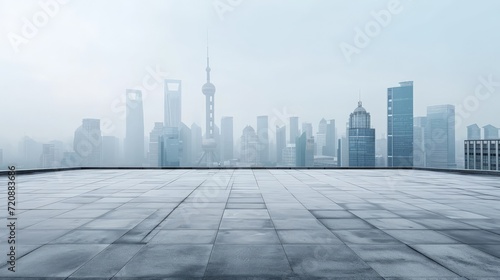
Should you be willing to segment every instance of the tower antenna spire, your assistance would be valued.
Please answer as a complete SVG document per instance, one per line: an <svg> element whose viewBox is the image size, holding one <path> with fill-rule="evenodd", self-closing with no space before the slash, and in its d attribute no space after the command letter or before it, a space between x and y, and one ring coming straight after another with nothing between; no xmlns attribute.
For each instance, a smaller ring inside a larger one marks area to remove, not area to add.
<svg viewBox="0 0 500 280"><path fill-rule="evenodd" d="M206 70L207 74L207 82L210 82L210 72L211 70L209 64L209 40L208 27L207 30L206 38L207 48L207 66Z"/></svg>
<svg viewBox="0 0 500 280"><path fill-rule="evenodd" d="M359 93L358 106L362 106L361 95L361 90L359 90Z"/></svg>

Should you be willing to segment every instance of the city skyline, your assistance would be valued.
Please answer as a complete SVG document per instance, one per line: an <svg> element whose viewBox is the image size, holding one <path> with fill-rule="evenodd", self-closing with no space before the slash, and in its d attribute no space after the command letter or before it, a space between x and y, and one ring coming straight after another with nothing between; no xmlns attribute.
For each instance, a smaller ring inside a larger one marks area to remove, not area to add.
<svg viewBox="0 0 500 280"><path fill-rule="evenodd" d="M145 79L150 90L144 91L145 131L153 130L154 122L163 120L163 79L178 79L183 81L182 117L186 124L204 125L203 107L199 97L199 85L203 83L204 75L197 70L204 66L205 30L209 29L215 79L218 85L218 116L234 116L234 131L241 131L246 125L254 123L255 116L266 115L273 117L296 115L304 122L316 124L321 118L336 119L339 125L347 122L350 105L357 100L359 90L365 103L370 105L378 138L386 133L383 101L379 96L386 88L405 80L415 80L415 115L424 115L427 106L442 104L462 105L473 97L477 86L497 81L497 69L490 62L498 57L498 41L491 39L492 13L499 4L491 0L485 5L475 5L464 2L436 3L429 1L399 1L403 11L393 15L390 23L348 62L339 47L344 42L352 45L356 30L375 20L371 14L387 9L387 0L361 4L357 2L319 1L312 5L305 3L291 3L284 5L278 1L267 1L266 4L246 1L225 14L222 21L212 1L200 2L198 9L193 10L191 1L150 1L144 10L135 8L142 3L129 0L121 9L136 12L133 23L126 17L111 13L118 2L109 1L92 10L76 0L63 6L44 28L39 28L35 38L19 46L19 52L15 52L9 40L0 41L1 74L8 78L0 82L3 89L12 93L9 102L3 104L1 111L7 115L17 115L14 121L0 125L0 129L11 132L1 137L0 144L4 151L15 146L24 135L45 143L57 139L69 142L73 129L85 118L101 119L108 129L103 130L104 135L123 138L125 134L122 97L123 89L142 85ZM34 12L42 9L36 1L2 1L0 32L21 34L24 17L31 19ZM457 135L465 135L466 125L473 123L492 123L496 128L500 126L497 120L489 120L487 112L495 112L494 104L499 102L498 86L494 85L495 91L473 111L462 108ZM32 124L31 108L38 108L37 119L43 123L57 122L58 129L48 130ZM465 36L483 47L475 49L461 43ZM283 13L279 25L273 26L276 13ZM310 21L313 16L323 26L332 26L327 30ZM253 25L248 24L257 14L260 19ZM110 30L98 29L99 25L110 25ZM54 39L68 38L54 46ZM16 10L16 14L4 14L9 10ZM455 13L445 13L452 6ZM341 20L343 25L329 24ZM455 65L460 65L460 71L453 70ZM351 14L353 18L346 18L343 14ZM302 18L303 11L311 11Z"/></svg>

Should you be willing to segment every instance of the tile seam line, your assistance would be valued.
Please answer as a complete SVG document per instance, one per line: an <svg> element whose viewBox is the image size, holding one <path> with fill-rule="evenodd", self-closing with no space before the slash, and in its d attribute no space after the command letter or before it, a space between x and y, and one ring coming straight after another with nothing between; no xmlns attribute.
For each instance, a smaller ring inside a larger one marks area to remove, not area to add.
<svg viewBox="0 0 500 280"><path fill-rule="evenodd" d="M147 245L148 244L141 243L159 224L152 229L139 243L133 243L141 245L142 244L141 248L134 254L132 256L119 270L110 277L107 279L111 279L115 277L133 258L141 251L143 247ZM111 243L101 251L95 255L72 273L66 278L64 279L68 279L74 274L81 268L85 265L90 262L99 255L111 245L115 243ZM167 184L173 182L183 175L190 172L190 170L187 170L187 171L178 176L174 179L170 180ZM161 209L158 209L158 210L152 213L147 217L144 220L153 215ZM132 228L125 232L120 238L122 237L132 230L134 229ZM81 225L81 226L75 229L76 230L80 228L85 225ZM173 211L173 210L166 216L168 217ZM131 172L135 170L132 170L124 174L126 174ZM104 215L98 216L101 217L106 214L102 214ZM178 206L177 204L176 209Z"/></svg>
<svg viewBox="0 0 500 280"><path fill-rule="evenodd" d="M206 276L207 270L208 272L208 267L210 263L216 242L217 238L220 228L224 214L226 208L228 203L228 201L232 191L233 191L234 177L234 172L235 174L236 169L233 169L230 179L228 181L228 185L226 188L230 187L228 198L226 201L224 208L224 210L221 217L215 238L213 242L207 262L207 264L203 273L202 279L205 279L205 277L209 277L210 276Z"/></svg>

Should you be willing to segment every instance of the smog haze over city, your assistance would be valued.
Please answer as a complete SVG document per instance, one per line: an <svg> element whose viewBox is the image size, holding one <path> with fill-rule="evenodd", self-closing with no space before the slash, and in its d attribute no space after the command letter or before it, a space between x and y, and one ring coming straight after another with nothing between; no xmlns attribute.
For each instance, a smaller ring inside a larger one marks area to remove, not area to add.
<svg viewBox="0 0 500 280"><path fill-rule="evenodd" d="M498 108L500 101L500 40L498 35L500 2L493 0L480 1L448 0L306 1L264 0L108 0L60 0L0 0L0 86L2 90L0 147L3 151L4 163L17 160L19 141L26 136L44 144L56 139L72 147L75 131L85 118L100 119L102 136L117 136L122 142L125 135L125 93L127 89L141 89L144 115L144 136L148 137L155 123L164 121L164 79L182 80L182 120L189 128L194 122L205 132L205 98L201 88L207 81L207 41L209 48L211 81L215 86L215 124L219 127L223 116L233 116L235 147L246 125L256 128L257 116L269 115L269 142L275 142L274 130L276 126L288 125L289 116L298 116L300 125L311 122L315 136L321 118L336 120L337 139L346 134L346 123L360 100L371 116L371 127L376 130L376 139L387 137L387 89L398 86L402 81L414 81L414 116L425 116L428 105L454 104L456 112L456 141L465 139L468 125L476 123L481 127L488 124L500 127ZM457 144L457 152L464 147Z"/></svg>

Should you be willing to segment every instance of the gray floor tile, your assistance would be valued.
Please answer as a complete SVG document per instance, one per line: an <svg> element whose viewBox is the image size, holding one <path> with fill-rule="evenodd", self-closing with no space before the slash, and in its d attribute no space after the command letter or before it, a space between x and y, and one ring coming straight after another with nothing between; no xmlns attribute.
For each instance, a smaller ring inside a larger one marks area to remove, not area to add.
<svg viewBox="0 0 500 280"><path fill-rule="evenodd" d="M273 223L272 223L271 219L222 219L220 226L220 229L273 229L274 227Z"/></svg>
<svg viewBox="0 0 500 280"><path fill-rule="evenodd" d="M500 235L483 230L443 230L439 232L449 236L465 244L496 244L500 245Z"/></svg>
<svg viewBox="0 0 500 280"><path fill-rule="evenodd" d="M45 245L23 257L18 260L16 266L16 277L46 277L50 278L63 277L68 277L83 265L108 246L109 245L81 244L63 244L59 245ZM6 269L0 269L0 277L12 277L12 274Z"/></svg>
<svg viewBox="0 0 500 280"><path fill-rule="evenodd" d="M323 244L338 245L342 243L334 234L326 229L322 230L278 230L277 232L282 243L285 244Z"/></svg>
<svg viewBox="0 0 500 280"><path fill-rule="evenodd" d="M70 279L79 278L77 277L85 278L112 277L123 268L123 267L144 245L131 244L133 245L125 244L120 244L118 245L110 245L91 260L81 267L74 273L72 274Z"/></svg>
<svg viewBox="0 0 500 280"><path fill-rule="evenodd" d="M380 277L377 273L362 260L350 249L344 245L284 245L285 250L294 272L301 277L333 277L356 278L363 279L361 278Z"/></svg>
<svg viewBox="0 0 500 280"><path fill-rule="evenodd" d="M126 230L79 230L79 229L70 232L51 242L55 244L110 244L112 243L126 233Z"/></svg>
<svg viewBox="0 0 500 280"><path fill-rule="evenodd" d="M436 231L430 230L385 230L385 232L397 239L406 244L457 244L458 242L454 239L451 238Z"/></svg>
<svg viewBox="0 0 500 280"><path fill-rule="evenodd" d="M320 219L319 221L325 225L328 229L335 230L339 230L360 229L373 229L374 227L370 224L361 219Z"/></svg>
<svg viewBox="0 0 500 280"><path fill-rule="evenodd" d="M458 274L467 277L500 277L500 259L492 256L479 250L467 245L457 244L459 245L414 245L412 247L429 258L437 262Z"/></svg>
<svg viewBox="0 0 500 280"><path fill-rule="evenodd" d="M333 230L332 232L340 238L343 242L351 244L369 244L373 245L380 244L400 244L401 242L382 231L377 229L368 229L366 230Z"/></svg>
<svg viewBox="0 0 500 280"><path fill-rule="evenodd" d="M157 234L148 242L151 244L213 244L215 240L217 234L217 230L159 230Z"/></svg>
<svg viewBox="0 0 500 280"><path fill-rule="evenodd" d="M171 245L155 244L145 246L117 273L116 277L166 277L202 277L204 274L213 245Z"/></svg>
<svg viewBox="0 0 500 280"><path fill-rule="evenodd" d="M253 229L251 230L219 230L216 240L216 244L245 244L249 245L260 244L281 244L277 234L275 230L263 229Z"/></svg>
<svg viewBox="0 0 500 280"><path fill-rule="evenodd" d="M416 252L405 245L349 245L356 253L359 256L383 277L418 277L422 278L439 277L456 277L457 275L435 262Z"/></svg>
<svg viewBox="0 0 500 280"><path fill-rule="evenodd" d="M229 245L215 244L205 276L211 276L216 277L222 275L233 277L281 277L291 275L292 272L286 256L281 245L254 245L250 246L240 245Z"/></svg>
<svg viewBox="0 0 500 280"><path fill-rule="evenodd" d="M322 223L315 219L273 219L273 222L276 229L297 229L316 230L314 229L320 230L325 229L325 227Z"/></svg>
<svg viewBox="0 0 500 280"><path fill-rule="evenodd" d="M334 219L349 218L357 218L355 215L348 211L340 211L322 210L315 210L310 212L318 219L326 219L330 218Z"/></svg>

